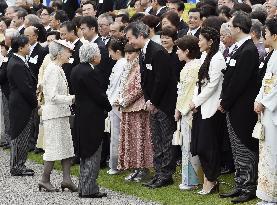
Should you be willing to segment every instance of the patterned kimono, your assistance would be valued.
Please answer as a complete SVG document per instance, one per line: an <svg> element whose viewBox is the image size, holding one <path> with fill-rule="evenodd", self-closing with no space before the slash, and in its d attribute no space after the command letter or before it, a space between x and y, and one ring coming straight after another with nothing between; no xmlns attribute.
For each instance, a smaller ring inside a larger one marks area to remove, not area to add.
<svg viewBox="0 0 277 205"><path fill-rule="evenodd" d="M191 135L192 119L192 113L190 112L189 103L191 102L198 77L198 73L201 63L199 59L194 59L186 64L182 70L180 74L180 82L178 85L178 95L176 109L180 111L182 115L181 122L181 132L183 137L182 152L182 184L179 186L194 186L200 184L203 174L198 156L192 157L190 150Z"/></svg>
<svg viewBox="0 0 277 205"><path fill-rule="evenodd" d="M277 50L274 50L272 55L268 62L267 67L266 73L264 77L262 86L256 100L264 105L265 109L262 115L262 124L264 125L265 133L265 139L260 141L258 175L258 185L256 193L257 197L264 201L273 203L277 203Z"/></svg>

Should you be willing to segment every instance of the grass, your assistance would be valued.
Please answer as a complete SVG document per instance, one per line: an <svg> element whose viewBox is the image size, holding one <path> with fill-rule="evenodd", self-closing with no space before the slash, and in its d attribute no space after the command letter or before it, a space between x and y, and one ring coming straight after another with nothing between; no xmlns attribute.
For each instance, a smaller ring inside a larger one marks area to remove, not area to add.
<svg viewBox="0 0 277 205"><path fill-rule="evenodd" d="M181 179L180 168L178 168L174 178L175 183L170 186L158 189L149 189L145 187L141 186L141 184L133 182L125 182L124 178L129 172L124 172L118 175L111 176L106 173L107 169L102 169L98 178L98 182L101 187L107 188L117 192L123 193L128 195L132 195L145 200L149 200L157 202L161 204L168 205L228 205L232 204L229 199L222 199L218 197L218 194L214 194L206 196L199 196L196 192L198 191L180 191L178 187L180 183ZM220 191L223 192L231 190L233 185L233 175L226 175L221 177L220 178L221 185L220 187ZM34 153L29 153L28 158L36 163L43 164L42 156ZM74 166L71 171L72 175L79 176L79 166ZM61 170L61 164L57 161L54 166L56 170ZM259 200L254 200L242 205L255 205Z"/></svg>

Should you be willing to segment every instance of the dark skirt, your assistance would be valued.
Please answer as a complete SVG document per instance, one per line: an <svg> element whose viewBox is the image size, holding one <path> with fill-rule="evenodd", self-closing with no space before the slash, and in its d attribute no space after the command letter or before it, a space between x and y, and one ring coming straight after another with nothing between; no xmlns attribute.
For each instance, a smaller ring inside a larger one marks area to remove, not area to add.
<svg viewBox="0 0 277 205"><path fill-rule="evenodd" d="M221 138L223 134L223 128L224 116L221 112L217 111L211 118L206 119L202 119L201 109L199 107L198 112L194 113L193 118L192 127L191 148L191 152L193 156L198 155L201 163L202 168L206 177L210 181L216 181L220 174L220 146Z"/></svg>

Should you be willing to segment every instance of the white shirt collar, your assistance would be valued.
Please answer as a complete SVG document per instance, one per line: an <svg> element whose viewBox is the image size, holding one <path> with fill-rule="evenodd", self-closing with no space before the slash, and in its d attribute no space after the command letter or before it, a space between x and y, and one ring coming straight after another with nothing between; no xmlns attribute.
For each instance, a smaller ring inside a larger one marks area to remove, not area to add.
<svg viewBox="0 0 277 205"><path fill-rule="evenodd" d="M44 27L46 31L51 28L49 25Z"/></svg>
<svg viewBox="0 0 277 205"><path fill-rule="evenodd" d="M145 55L146 53L146 52L148 45L150 41L150 39L148 39L145 44L142 50Z"/></svg>
<svg viewBox="0 0 277 205"><path fill-rule="evenodd" d="M20 31L22 31L20 30L24 28L24 24L20 26L20 28L19 26L17 30Z"/></svg>
<svg viewBox="0 0 277 205"><path fill-rule="evenodd" d="M37 41L35 44L30 47L30 51L29 55L30 57L35 47L38 43Z"/></svg>
<svg viewBox="0 0 277 205"><path fill-rule="evenodd" d="M152 8L151 6L150 6L146 8L144 12L148 14L149 14Z"/></svg>
<svg viewBox="0 0 277 205"><path fill-rule="evenodd" d="M249 36L251 35L247 36L243 38L234 44L237 46L237 49L243 45L246 41L251 39L251 36Z"/></svg>
<svg viewBox="0 0 277 205"><path fill-rule="evenodd" d="M22 56L16 53L13 54L18 57L25 63L26 63L26 61L25 57Z"/></svg>
<svg viewBox="0 0 277 205"><path fill-rule="evenodd" d="M98 34L91 40L91 43L94 43L97 38L99 37Z"/></svg>
<svg viewBox="0 0 277 205"><path fill-rule="evenodd" d="M195 29L192 29L194 30L189 29L188 34L190 32L192 36L193 34L193 37L198 30L199 29L201 28L199 27Z"/></svg>
<svg viewBox="0 0 277 205"><path fill-rule="evenodd" d="M161 8L157 10L156 15L158 15L162 9L166 7L167 6L162 6Z"/></svg>
<svg viewBox="0 0 277 205"><path fill-rule="evenodd" d="M78 38L71 44L75 44L74 45L78 42L79 38Z"/></svg>

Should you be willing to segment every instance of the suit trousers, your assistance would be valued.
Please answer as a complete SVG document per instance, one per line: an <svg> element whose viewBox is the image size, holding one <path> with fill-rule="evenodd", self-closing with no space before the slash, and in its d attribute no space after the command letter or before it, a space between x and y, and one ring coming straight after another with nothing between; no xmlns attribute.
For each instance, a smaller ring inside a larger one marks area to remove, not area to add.
<svg viewBox="0 0 277 205"><path fill-rule="evenodd" d="M150 119L152 135L152 140L154 151L154 167L156 172L156 176L157 176L162 179L166 179L171 178L173 174L175 171L176 165L175 163L172 142L173 134L176 128L174 118L172 117L173 118L168 117L165 113L160 110L158 110L158 112L150 115Z"/></svg>
<svg viewBox="0 0 277 205"><path fill-rule="evenodd" d="M3 114L4 126L4 134L3 132L4 137L4 141L8 143L10 143L11 139L10 134L10 128L9 111L8 100L5 96L5 95L2 94L2 99L3 107L2 105L3 110Z"/></svg>
<svg viewBox="0 0 277 205"><path fill-rule="evenodd" d="M232 151L234 159L235 170L235 178L236 188L240 189L244 192L248 193L251 192L251 193L255 192L257 187L258 171L258 153L256 153L247 148L244 144L242 144L239 138L236 134L230 122L230 117L228 112L226 116L228 129L231 145Z"/></svg>
<svg viewBox="0 0 277 205"><path fill-rule="evenodd" d="M91 156L87 158L81 158L80 161L80 170L79 189L79 194L83 195L91 195L99 192L99 187L96 180L97 180L99 174L100 166L101 154L102 148L102 144L101 144L96 152Z"/></svg>
<svg viewBox="0 0 277 205"><path fill-rule="evenodd" d="M109 112L111 123L111 136L110 151L109 168L115 170L117 169L118 161L118 156L119 140L120 130L121 114L118 110L118 107L113 107L112 111Z"/></svg>
<svg viewBox="0 0 277 205"><path fill-rule="evenodd" d="M31 149L35 149L36 146L39 133L39 128L40 118L38 114L38 109L36 109L38 108L34 109L33 114L32 112L33 118L32 127L30 133L31 131L30 135L29 146L28 144L30 150Z"/></svg>
<svg viewBox="0 0 277 205"><path fill-rule="evenodd" d="M31 128L32 128L33 119L32 116L23 130L18 137L12 140L11 141L10 169L10 173L13 174L19 174L26 169L25 164L28 154L28 143L29 141Z"/></svg>

